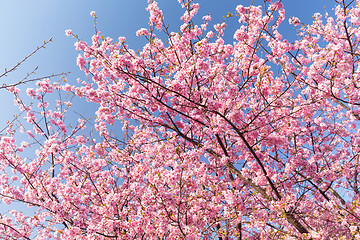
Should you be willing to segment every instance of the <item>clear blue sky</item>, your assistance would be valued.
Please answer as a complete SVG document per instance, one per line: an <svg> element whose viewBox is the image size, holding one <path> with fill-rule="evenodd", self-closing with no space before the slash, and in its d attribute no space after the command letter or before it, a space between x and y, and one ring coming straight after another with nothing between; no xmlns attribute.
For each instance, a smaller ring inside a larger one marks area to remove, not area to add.
<svg viewBox="0 0 360 240"><path fill-rule="evenodd" d="M76 59L77 53L73 46L75 39L65 36L64 31L70 28L84 40L88 41L94 32L92 17L89 14L93 9L98 17L98 28L105 35L116 39L120 36L125 36L129 45L136 49L140 48L144 41L135 36L136 29L147 26L148 14L145 10L147 0L60 0L0 0L0 27L1 31L0 44L0 74L6 68L11 67L45 41L53 37L53 43L49 44L47 49L41 51L24 64L18 70L7 77L0 79L0 84L15 82L22 78L35 67L40 66L35 77L63 72L72 72L68 77L69 81L73 81L77 78L86 78L76 65ZM324 4L329 12L333 8L334 2L330 0L282 0L286 7L286 17L295 16L301 18L303 22L310 23L312 20L311 16L316 12L324 13ZM237 4L249 5L252 0L198 0L201 6L199 16L211 13L213 19L212 24L222 20L222 16L229 12L233 13ZM159 0L159 6L164 12L166 22L170 24L172 30L176 32L180 22L179 17L183 12L176 0ZM12 107L12 96L4 91L0 91L0 98L0 129L4 126L5 121L17 112L17 108ZM236 18L228 24L237 24ZM230 42L233 34L228 34ZM293 33L290 27L289 35Z"/></svg>

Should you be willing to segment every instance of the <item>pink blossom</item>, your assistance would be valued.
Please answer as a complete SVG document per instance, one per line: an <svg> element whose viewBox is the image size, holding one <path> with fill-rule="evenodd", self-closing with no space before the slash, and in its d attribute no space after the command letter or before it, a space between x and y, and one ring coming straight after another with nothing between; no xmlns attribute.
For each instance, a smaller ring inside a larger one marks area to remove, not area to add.
<svg viewBox="0 0 360 240"><path fill-rule="evenodd" d="M69 36L73 34L72 31L73 30L68 29L66 30L65 31L65 35L68 36Z"/></svg>
<svg viewBox="0 0 360 240"><path fill-rule="evenodd" d="M237 30L234 35L234 38L238 41L240 41L247 40L249 37L246 32L245 32L241 30Z"/></svg>
<svg viewBox="0 0 360 240"><path fill-rule="evenodd" d="M209 15L205 15L207 16L203 16L203 19L206 21L211 21L211 16Z"/></svg>
<svg viewBox="0 0 360 240"><path fill-rule="evenodd" d="M231 21L214 24L215 33L206 29L212 17L195 18L200 6L190 1L179 0L183 12L181 24L172 32L167 28L163 13L156 2L149 0L147 10L150 14L148 27L139 29L135 35L144 37L144 46L134 49L120 36L117 42L97 32L89 42L79 41L74 44L79 54L75 62L88 76L82 79L42 78L22 95L18 87L23 81L4 87L15 96L14 102L21 112L8 122L0 134L0 200L14 208L13 202L21 202L33 209L34 214L14 210L0 217L0 232L5 238L70 239L208 239L212 238L247 239L351 239L359 236L360 197L358 193L360 140L359 42L360 32L358 22L360 3L336 4L333 14L315 14L313 22L297 28L298 36L289 36L290 32L284 32L285 9L281 2L264 1L262 6L237 6L235 15L239 21L231 42L225 28ZM294 17L289 19L289 23L298 26L301 20ZM30 138L28 142L21 142L22 134ZM163 30L157 37L156 30Z"/></svg>
<svg viewBox="0 0 360 240"><path fill-rule="evenodd" d="M236 7L236 11L240 14L244 14L246 10L246 9L243 5L239 5Z"/></svg>
<svg viewBox="0 0 360 240"><path fill-rule="evenodd" d="M77 60L77 64L82 71L83 69L84 71L86 62L85 60L81 55L78 55Z"/></svg>
<svg viewBox="0 0 360 240"><path fill-rule="evenodd" d="M156 1L151 1L146 9L150 14L149 21L149 25L155 25L156 29L160 30L162 28L162 24L163 16L162 11L160 10Z"/></svg>
<svg viewBox="0 0 360 240"><path fill-rule="evenodd" d="M136 36L144 36L142 35L146 36L149 36L149 33L147 29L143 28L139 29L136 33Z"/></svg>
<svg viewBox="0 0 360 240"><path fill-rule="evenodd" d="M276 11L283 8L283 4L279 1L277 2L275 2L271 4L270 9L274 11Z"/></svg>
<svg viewBox="0 0 360 240"><path fill-rule="evenodd" d="M289 24L294 24L292 25L297 26L301 23L300 22L299 18L295 17L291 17L290 19L289 17Z"/></svg>

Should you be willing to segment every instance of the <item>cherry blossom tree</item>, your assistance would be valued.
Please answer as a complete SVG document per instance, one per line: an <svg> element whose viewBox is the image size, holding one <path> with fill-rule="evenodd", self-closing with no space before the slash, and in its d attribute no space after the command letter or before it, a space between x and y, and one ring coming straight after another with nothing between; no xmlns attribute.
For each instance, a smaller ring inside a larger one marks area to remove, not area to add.
<svg viewBox="0 0 360 240"><path fill-rule="evenodd" d="M199 24L193 20L200 6L190 0L178 0L184 11L179 32L171 32L156 1L150 1L147 10L150 14L149 27L140 29L136 34L148 41L138 52L130 48L122 36L116 41L96 33L89 44L81 40L68 29L66 35L77 37L76 48L79 52L76 64L90 77L90 81L80 80L78 84L52 82L46 79L38 82L36 89L28 89L27 94L35 104L30 104L16 87L7 87L15 95L15 103L24 113L26 122L10 123L0 142L1 200L8 204L19 202L37 211L33 216L14 210L0 218L0 236L5 239L360 239L360 196L359 192L360 112L359 48L360 38L360 1L336 0L334 11L330 13L315 13L313 23L308 26L295 17L286 17L282 2L264 1L263 5L238 6L233 16L240 20L231 43L224 41L227 21L210 26L211 15L204 16ZM94 122L82 117L75 121L66 121L68 109L78 96L98 105ZM298 30L298 40L289 43L277 29L286 19ZM31 139L19 143L16 137L20 130ZM61 97L54 103L46 101L47 96L56 93Z"/></svg>

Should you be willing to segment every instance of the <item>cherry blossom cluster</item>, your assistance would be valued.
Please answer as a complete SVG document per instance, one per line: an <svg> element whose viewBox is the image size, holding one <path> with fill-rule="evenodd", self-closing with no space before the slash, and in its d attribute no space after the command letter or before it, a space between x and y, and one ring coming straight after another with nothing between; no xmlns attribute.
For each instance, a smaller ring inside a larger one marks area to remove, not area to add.
<svg viewBox="0 0 360 240"><path fill-rule="evenodd" d="M263 6L237 6L235 15L239 24L233 34L231 43L225 38L227 25L223 22L210 26L211 16L205 15L198 25L193 18L200 12L200 5L190 1L178 0L184 11L179 32L169 32L162 12L156 1L148 1L149 27L139 29L135 35L146 39L147 43L138 51L131 49L123 36L118 41L95 34L89 43L78 40L74 45L79 54L76 61L79 68L91 77L91 81L62 84L44 80L38 82L36 89L29 88L26 93L37 104L27 104L16 87L7 89L15 95L15 103L25 115L25 121L17 129L15 123L9 123L6 134L0 141L0 199L6 203L20 202L36 210L36 214L29 216L15 210L0 218L0 236L29 239L211 239L215 237L222 239L360 239L359 155L360 151L360 79L359 51L360 37L360 1L338 1L333 13L314 13L313 24L305 24L295 16L287 17L282 1L264 1ZM56 92L97 104L94 123L82 117L70 124L65 120L72 101L57 100L55 104L45 100ZM298 40L290 42L280 33L279 26L286 20L298 30ZM18 129L27 134L30 140L18 143L16 136ZM161 30L167 37L156 36ZM74 36L71 30L66 30L66 35ZM34 156L25 156L30 151Z"/></svg>

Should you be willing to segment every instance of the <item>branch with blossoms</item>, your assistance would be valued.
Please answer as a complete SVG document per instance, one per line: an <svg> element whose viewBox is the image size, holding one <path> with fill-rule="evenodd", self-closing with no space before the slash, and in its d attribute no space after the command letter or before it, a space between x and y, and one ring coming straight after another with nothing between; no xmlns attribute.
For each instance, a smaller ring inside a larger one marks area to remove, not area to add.
<svg viewBox="0 0 360 240"><path fill-rule="evenodd" d="M130 48L122 36L116 41L99 35L98 30L88 44L68 29L65 34L76 38L77 62L79 68L91 77L91 81L63 85L46 80L38 81L36 89L28 89L27 93L38 105L28 105L13 87L16 103L26 116L27 125L20 125L37 146L33 159L26 158L21 154L31 150L28 144L17 145L11 126L0 142L2 150L0 168L2 172L1 197L8 203L18 200L38 208L40 219L29 218L29 231L39 231L38 238L72 239L93 238L103 239L114 238L222 239L348 239L359 237L359 192L358 188L360 140L359 122L359 64L357 48L360 34L358 18L360 3L352 1L339 1L334 10L334 16L315 14L313 24L305 25L297 17L290 17L289 22L297 27L299 39L293 42L285 40L279 29L285 19L285 10L281 1L264 1L262 6L237 6L235 15L240 19L231 44L226 38L226 21L216 24L210 30L211 15L204 16L199 25L194 19L201 7L192 1L179 0L184 12L179 32L171 32L156 1L148 1L149 27L138 29L137 36L146 38L147 42L138 52ZM64 118L76 96L98 105L94 122L81 117L76 124ZM71 101L59 101L52 105L45 98L56 92L61 96L69 94Z"/></svg>
<svg viewBox="0 0 360 240"><path fill-rule="evenodd" d="M322 102L313 99L309 101L305 92L303 102L290 98L295 88L306 89L300 84L304 83L301 72L294 72L295 66L289 62L289 57L302 64L304 60L292 54L296 47L284 39L276 29L284 19L284 11L280 2L269 5L267 14L260 20L255 19L261 17L261 10L253 6L247 7L240 6L236 9L240 15L240 22L245 25L235 32L234 38L238 41L236 46L225 45L221 38L225 24L216 25L215 29L219 34L214 44L208 44L208 37L200 40L198 36L203 34L202 30L192 23L191 18L197 13L198 5L187 2L182 5L187 10L182 18L185 24L181 26L181 34L170 34L164 29L167 34L169 46L165 47L161 40L155 36L154 29L140 29L136 35L145 37L150 41L139 55L127 47L122 38L119 45L111 44L111 39L105 39L102 44L98 43L99 38L95 36L93 45L89 46L82 42L78 44L78 50L85 50L84 54L93 58L90 62L91 67L103 62L102 68L88 68L94 75L94 80L98 85L97 93L88 98L89 101L98 101L103 86L116 89L119 82L125 81L127 88L120 87L121 95L117 89L107 99L105 106L113 104L128 118L136 119L146 126L165 129L162 134L166 136L174 132L184 146L183 151L202 148L216 159L216 170L219 162L225 161L224 167L261 194L267 200L281 202L287 191L269 175L275 171L268 168L273 164L281 169L289 168L289 162L280 160L278 154L284 155L289 159L296 158L298 151L297 138L306 138L303 132L294 132L295 138L288 138L296 144L294 153L288 154L286 148L278 150L287 137L275 140L282 131L290 131L284 126L304 124L301 115L309 106L318 108ZM308 177L292 167L283 173L295 171L294 177L283 177L285 181L289 181L295 184L307 182L323 195L330 202L330 198L326 193L330 188L336 199L344 201L330 185L324 191ZM289 211L285 209L279 209L286 220L302 234L309 234L308 222L300 218L302 212ZM150 15L150 25L158 29L162 28L161 14L156 3L152 2L149 7ZM240 162L236 159L247 152L254 158L247 158L242 162L243 166L258 166L262 173L251 172L251 175L246 174L247 168L238 169L233 165ZM222 88L218 89L219 84L226 84L229 89L233 86L241 93L225 104L219 101L227 91ZM226 66L221 66L222 57L234 56L240 62L236 71L242 73L239 78L230 71L237 65L231 61ZM265 66L268 60L283 68L284 77L274 78L269 66ZM208 45L211 52L209 56L210 64L204 68L202 55L209 54L201 48ZM222 128L213 126L212 120L217 117L224 120ZM267 61L261 59L256 55L262 48L267 54ZM275 11L280 13L270 29L269 25ZM252 92L251 95L256 101L240 94L247 91ZM123 119L118 114L113 118L106 114L109 123L115 118ZM79 58L80 68L84 68L85 61ZM267 148L277 155L265 154ZM246 99L235 108L238 99ZM114 53L103 51L106 47L112 49ZM259 131L269 129L259 136L255 131ZM267 162L265 158L275 160L274 164ZM224 146L236 146L242 154L231 147ZM320 141L311 135L312 142ZM209 69L215 69L215 73L208 73ZM207 129L219 129L212 133ZM328 135L325 141L333 141ZM302 198L296 200L297 207ZM210 145L215 139L218 144ZM297 26L298 22L294 17L293 21ZM315 180L323 185L323 180ZM106 106L104 112L111 110ZM200 130L208 133L201 135ZM204 35L213 36L212 32ZM285 99L289 99L288 103L284 104ZM294 119L301 120L297 124ZM257 141L251 140L253 135ZM262 42L266 40L268 46ZM268 117L276 113L275 117ZM221 150L215 150L220 146Z"/></svg>

